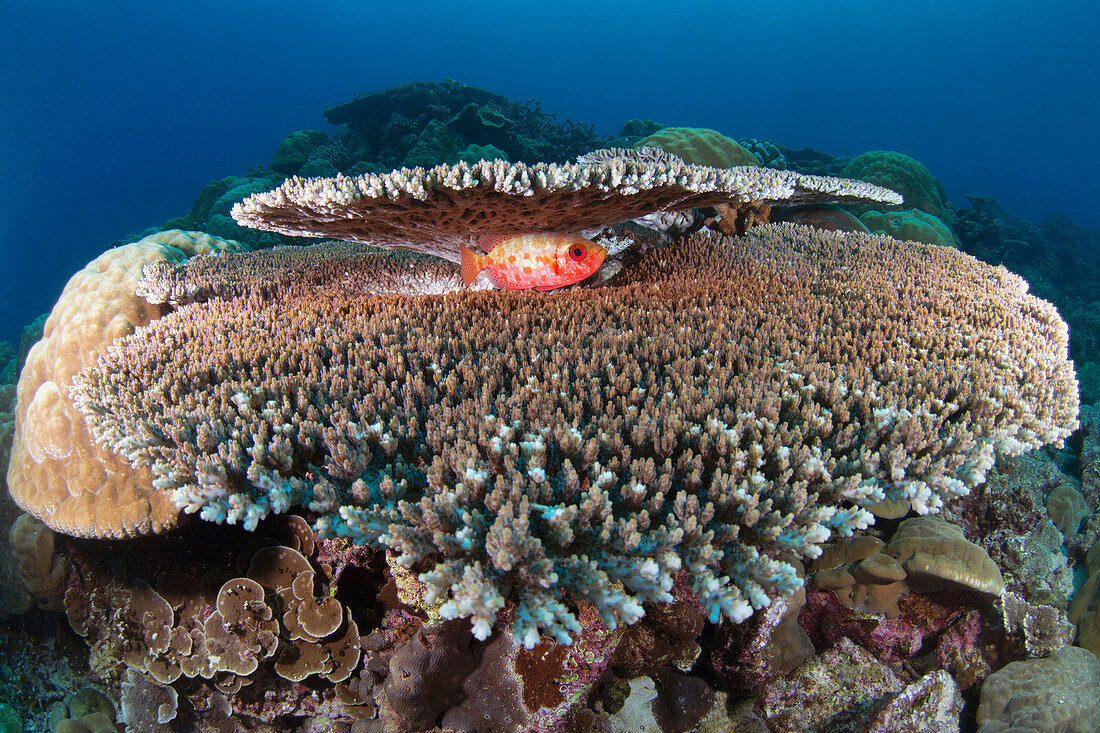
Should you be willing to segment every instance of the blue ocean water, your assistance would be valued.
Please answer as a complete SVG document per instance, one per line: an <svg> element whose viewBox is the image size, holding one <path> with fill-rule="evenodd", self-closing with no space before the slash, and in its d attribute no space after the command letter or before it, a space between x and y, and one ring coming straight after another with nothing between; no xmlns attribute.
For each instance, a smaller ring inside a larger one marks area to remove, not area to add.
<svg viewBox="0 0 1100 733"><path fill-rule="evenodd" d="M23 325L50 308L68 277L109 245L186 212L204 183L267 162L284 134L301 127L329 130L320 112L351 97L406 82L451 78L520 100L539 99L546 110L589 123L608 136L631 118L715 128L734 138L763 137L790 148L812 147L838 156L879 148L903 151L919 159L942 181L952 201L965 205L964 193L994 195L1012 215L1037 220L1054 211L1067 212L1077 224L1100 225L1100 58L1100 4L1087 0L1061 2L966 0L951 2L653 2L362 2L204 1L179 3L2 1L0 15L0 339L17 341Z"/></svg>

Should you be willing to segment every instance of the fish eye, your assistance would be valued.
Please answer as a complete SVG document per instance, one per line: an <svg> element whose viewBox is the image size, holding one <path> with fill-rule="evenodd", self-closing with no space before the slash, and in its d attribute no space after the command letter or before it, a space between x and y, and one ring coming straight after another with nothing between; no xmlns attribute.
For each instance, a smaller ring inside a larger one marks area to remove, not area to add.
<svg viewBox="0 0 1100 733"><path fill-rule="evenodd" d="M587 252L583 246L578 244L571 247L569 251L569 254L572 259L579 261L585 259Z"/></svg>

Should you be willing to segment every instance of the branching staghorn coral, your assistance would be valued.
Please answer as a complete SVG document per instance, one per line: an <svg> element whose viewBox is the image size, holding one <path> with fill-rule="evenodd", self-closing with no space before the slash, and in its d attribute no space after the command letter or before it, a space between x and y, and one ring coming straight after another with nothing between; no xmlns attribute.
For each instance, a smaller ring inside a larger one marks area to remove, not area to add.
<svg viewBox="0 0 1100 733"><path fill-rule="evenodd" d="M308 247L282 246L256 251L242 257L233 252L196 257L188 268L180 268L172 263L152 263L144 267L136 292L150 303L176 305L210 299L236 297L250 292L261 295L274 295L289 287L316 287L319 293L356 291L364 294L435 295L466 289L456 268L450 263L411 252L387 251L368 245L336 241L325 241Z"/></svg>
<svg viewBox="0 0 1100 733"><path fill-rule="evenodd" d="M925 513L980 480L998 452L1012 454L1064 438L1076 427L1077 393L1064 322L1017 277L953 250L884 238L771 225L740 239L703 237L649 254L612 286L545 293L487 291L428 296L363 294L355 264L310 247L286 260L238 258L233 286L208 283L190 292L223 295L189 303L110 347L103 358L74 379L73 396L97 440L150 471L178 505L211 520L254 525L262 517L300 504L316 514L319 531L387 547L425 583L445 618L470 617L479 638L487 637L502 611L527 647L544 634L567 643L579 628L570 598L593 602L608 625L639 619L645 603L669 601L673 575L683 568L710 618L739 620L802 585L789 559L816 557L824 540L868 526L870 504L903 496ZM421 265L402 256L372 261L416 280ZM303 284L285 273L313 257L319 270ZM156 282L189 282L160 272Z"/></svg>

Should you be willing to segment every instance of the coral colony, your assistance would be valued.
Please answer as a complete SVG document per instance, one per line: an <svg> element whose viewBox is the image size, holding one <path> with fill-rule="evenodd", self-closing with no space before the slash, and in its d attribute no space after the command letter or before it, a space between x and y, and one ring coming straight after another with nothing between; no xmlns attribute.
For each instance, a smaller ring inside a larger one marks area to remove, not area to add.
<svg viewBox="0 0 1100 733"><path fill-rule="evenodd" d="M699 237L621 275L612 300L605 289L579 289L545 302L532 293L483 292L444 298L362 296L338 280L372 281L371 271L398 267L415 287L418 260L379 253L345 259L323 247L212 259L198 290L222 292L221 297L189 303L121 342L74 381L73 396L97 440L155 476L152 485L185 511L254 529L262 518L301 505L320 515L318 531L390 548L403 568L437 561L419 576L444 618L471 617L477 637L486 639L508 598L516 603L513 634L531 648L543 632L564 644L580 629L560 590L592 602L609 628L641 618L643 602L669 602L675 572L685 567L709 619L741 621L769 602L769 589L787 595L802 584L783 552L815 558L823 541L870 525L869 505L905 497L925 513L983 476L997 450L1013 453L1062 436L1076 403L1053 404L1051 383L1074 378L1064 358L1066 331L1051 309L1027 295L1020 281L957 252L908 247L867 237L850 253L836 240L784 227L758 230L738 241ZM977 345L997 340L1001 323L1027 317L1033 325L983 358ZM947 300L928 298L926 284L949 282L952 309L971 302L973 316L944 314ZM1021 386L1011 364L1041 359ZM870 292L887 282L894 292L868 310ZM966 371L935 354L968 354ZM1010 411L1027 421L1013 425L992 418ZM304 268L312 273L305 288L291 274ZM169 290L168 284L146 282L145 291ZM846 292L840 304L824 296Z"/></svg>
<svg viewBox="0 0 1100 733"><path fill-rule="evenodd" d="M997 485L999 462L1066 439L1079 425L1078 388L1064 320L1018 276L956 250L939 185L919 163L893 153L852 160L847 178L798 171L770 141L735 142L712 131L639 125L632 138L562 163L509 161L531 151L536 128L563 151L590 129L549 124L538 110L450 82L372 96L329 111L346 126L338 139L302 132L279 148L276 179L219 183L192 212L207 230L242 233L243 241L173 228L106 252L68 282L19 378L8 487L26 514L11 531L20 573L35 604L61 611L92 649L91 668L136 731L195 720L196 730L230 730L238 719L287 731L303 719L327 719L350 730L618 730L641 707L665 730L689 730L707 715L736 724L722 700L756 696L750 713L778 730L809 730L857 706L867 730L910 730L934 718L957 731L963 689L984 683L980 720L1000 720L1017 689L1045 674L1100 680L1100 662L1071 641L1066 594L1048 580L1053 606L1027 602L1021 572L993 560L1009 551L931 514L941 512L970 529L984 516L1028 532L1034 516L975 487ZM442 165L357 169L355 147L423 95L455 113L421 127L416 148L389 162L456 158ZM1095 497L1080 483L1050 492L1051 531L1074 538ZM556 273L571 244L587 268L548 281L502 270L488 283L470 267L531 267L524 242L548 247L538 265ZM50 530L90 539L146 537L144 557L119 548L109 563L92 542L70 548ZM991 665L986 652L996 597L1003 643L1020 661ZM856 680L823 697L815 680L844 669ZM1087 628L1096 575L1070 614ZM888 667L935 648L936 667ZM79 719L88 705L74 694L57 714ZM889 227L951 241L937 243L882 232ZM273 236L306 238L271 247ZM114 726L114 705L97 713Z"/></svg>

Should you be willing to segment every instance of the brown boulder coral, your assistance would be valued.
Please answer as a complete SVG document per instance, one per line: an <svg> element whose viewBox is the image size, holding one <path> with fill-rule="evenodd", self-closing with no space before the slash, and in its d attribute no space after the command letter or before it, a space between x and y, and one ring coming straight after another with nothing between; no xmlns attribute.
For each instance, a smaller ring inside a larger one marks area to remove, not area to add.
<svg viewBox="0 0 1100 733"><path fill-rule="evenodd" d="M951 222L951 214L945 203L947 197L941 184L922 163L907 155L891 151L873 150L859 155L846 166L841 173L844 177L869 181L896 191L902 195L906 208L922 210L943 222Z"/></svg>
<svg viewBox="0 0 1100 733"><path fill-rule="evenodd" d="M1069 609L1069 620L1078 625L1077 644L1096 653L1100 653L1100 542L1096 542L1087 554L1084 566L1087 576L1086 581L1077 592Z"/></svg>
<svg viewBox="0 0 1100 733"><path fill-rule="evenodd" d="M863 213L859 220L873 233L883 234L899 239L949 246L958 246L959 242L951 229L946 223L935 216L919 209L911 209L899 211L882 212L871 210Z"/></svg>
<svg viewBox="0 0 1100 733"><path fill-rule="evenodd" d="M11 526L9 536L19 573L27 592L38 607L53 611L60 610L69 568L69 564L65 556L55 552L54 533L39 520L29 514L21 514Z"/></svg>
<svg viewBox="0 0 1100 733"><path fill-rule="evenodd" d="M647 255L615 285L557 293L459 292L434 297L361 293L357 268L392 269L418 282L423 259L377 253L367 262L342 261L313 246L278 263L264 254L236 286L241 294L190 303L118 343L73 386L76 399L99 441L151 470L176 504L210 519L254 525L264 516L301 504L319 515L318 528L392 550L399 565L415 569L444 618L472 617L476 635L486 638L501 610L511 616L516 637L530 648L542 633L567 642L580 628L563 592L594 604L606 624L638 620L644 601L668 602L674 573L683 566L710 619L740 619L802 584L787 556L815 557L830 534L846 535L871 521L865 506L901 496L926 513L982 478L998 452L1012 454L1064 438L1076 425L1077 393L1064 322L1015 275L948 248L771 225L741 239L701 238ZM318 279L301 283L285 271L313 268Z"/></svg>
<svg viewBox="0 0 1100 733"><path fill-rule="evenodd" d="M678 127L666 127L637 142L634 147L655 147L677 155L687 163L723 168L739 166L760 166L759 158L736 142L719 132L708 128Z"/></svg>
<svg viewBox="0 0 1100 733"><path fill-rule="evenodd" d="M71 277L45 324L43 338L31 348L19 381L14 440L7 477L10 493L18 504L56 531L83 537L126 537L164 531L174 525L178 512L165 493L153 487L148 470L133 467L118 455L95 444L65 392L73 375L95 362L111 343L168 312L164 306L151 304L134 293L144 265L164 261L179 262L197 254L241 249L237 243L198 233L171 230L148 236L142 240L108 250Z"/></svg>
<svg viewBox="0 0 1100 733"><path fill-rule="evenodd" d="M616 149L609 155L589 154L576 163L529 165L498 160L430 168L398 169L389 173L322 179L292 178L273 191L254 194L233 207L232 217L242 225L285 234L324 237L409 249L459 262L459 245L475 246L480 234L549 231L575 232L590 231L658 212L673 212L721 203L753 209L762 205L834 202L901 203L900 195L870 183L754 167L722 169L688 164L671 155L655 157L642 152Z"/></svg>
<svg viewBox="0 0 1100 733"><path fill-rule="evenodd" d="M1100 731L1100 703L1095 692L1100 683L1100 662L1092 652L1078 647L1065 646L1048 657L1013 662L991 675L983 685L977 719L980 733L998 733L1002 731Z"/></svg>

